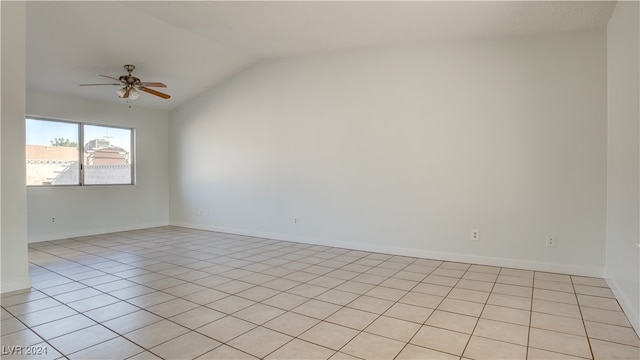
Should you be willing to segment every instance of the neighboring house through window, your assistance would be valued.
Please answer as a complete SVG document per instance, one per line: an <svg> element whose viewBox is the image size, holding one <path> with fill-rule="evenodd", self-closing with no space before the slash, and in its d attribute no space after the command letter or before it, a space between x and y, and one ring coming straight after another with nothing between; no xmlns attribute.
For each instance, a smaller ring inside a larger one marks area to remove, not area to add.
<svg viewBox="0 0 640 360"><path fill-rule="evenodd" d="M134 129L100 125L92 125L76 122L31 118L26 118L26 151L27 185L31 186L54 185L111 185L134 184L133 150L134 138Z"/></svg>

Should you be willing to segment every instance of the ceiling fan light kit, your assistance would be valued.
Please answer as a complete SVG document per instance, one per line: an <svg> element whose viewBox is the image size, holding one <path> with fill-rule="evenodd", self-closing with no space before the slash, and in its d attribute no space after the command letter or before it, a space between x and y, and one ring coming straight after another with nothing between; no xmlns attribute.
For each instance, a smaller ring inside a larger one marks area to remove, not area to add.
<svg viewBox="0 0 640 360"><path fill-rule="evenodd" d="M132 100L136 100L140 95L138 91L134 88L133 87L127 88L128 87L124 87L120 89L116 91L116 92L120 98L127 98Z"/></svg>
<svg viewBox="0 0 640 360"><path fill-rule="evenodd" d="M169 99L170 95L161 92L150 88L151 87L160 87L167 88L165 84L158 82L143 82L138 78L131 74L135 67L134 65L128 64L123 66L128 73L128 75L123 75L118 78L105 75L99 75L101 76L116 81L120 81L117 83L93 84L80 84L80 86L114 85L123 87L117 90L116 93L120 98L135 100L140 97L140 90L165 99Z"/></svg>

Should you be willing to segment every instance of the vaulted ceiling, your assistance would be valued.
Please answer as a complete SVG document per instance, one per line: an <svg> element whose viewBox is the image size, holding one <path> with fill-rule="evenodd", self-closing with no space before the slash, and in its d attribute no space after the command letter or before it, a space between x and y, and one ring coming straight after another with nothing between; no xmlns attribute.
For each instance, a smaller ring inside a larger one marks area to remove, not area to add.
<svg viewBox="0 0 640 360"><path fill-rule="evenodd" d="M494 2L474 1L377 2L361 1L339 2L214 1L70 2L45 1L27 3L27 88L103 101L123 102L114 92L119 88L106 86L80 87L80 83L101 83L104 79L97 74L119 77L125 73L123 64L136 64L135 75L145 81L161 81L169 86L163 90L173 97L167 101L144 93L136 102L138 106L166 111L181 105L199 94L264 59L301 55L355 48L421 44L435 41L499 37L605 28L616 2L596 1L498 1Z"/></svg>

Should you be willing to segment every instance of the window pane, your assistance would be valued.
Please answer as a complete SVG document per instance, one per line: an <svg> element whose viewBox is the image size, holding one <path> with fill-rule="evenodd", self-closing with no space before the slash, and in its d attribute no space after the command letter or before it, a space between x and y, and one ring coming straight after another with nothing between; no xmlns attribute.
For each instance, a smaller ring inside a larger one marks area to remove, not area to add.
<svg viewBox="0 0 640 360"><path fill-rule="evenodd" d="M90 185L109 184L132 184L132 155L131 151L132 137L132 130L128 129L104 126L84 125L84 184Z"/></svg>
<svg viewBox="0 0 640 360"><path fill-rule="evenodd" d="M79 125L75 123L30 119L26 119L26 157L27 185L79 185L79 150L78 143Z"/></svg>

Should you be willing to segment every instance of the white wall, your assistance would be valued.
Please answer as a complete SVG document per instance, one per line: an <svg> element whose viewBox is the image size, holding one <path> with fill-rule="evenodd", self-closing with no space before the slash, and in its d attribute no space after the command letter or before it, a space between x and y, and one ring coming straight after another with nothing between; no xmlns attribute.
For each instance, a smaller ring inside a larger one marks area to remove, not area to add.
<svg viewBox="0 0 640 360"><path fill-rule="evenodd" d="M606 263L605 276L636 330L640 333L640 169L640 89L640 7L638 2L619 2L607 26L608 78L608 111L607 222Z"/></svg>
<svg viewBox="0 0 640 360"><path fill-rule="evenodd" d="M48 240L165 225L169 224L168 193L168 116L166 112L146 110L137 108L134 101L132 109L125 104L109 104L29 90L27 94L27 115L100 124L133 127L136 133L135 161L136 161L136 186L46 187L31 187L27 188L28 236L30 242ZM55 217L57 222L51 223L51 217Z"/></svg>
<svg viewBox="0 0 640 360"><path fill-rule="evenodd" d="M1 19L1 116L0 133L1 167L0 253L1 283L0 292L4 293L29 288L31 284L28 272L26 223L25 159L24 134L25 99L25 63L26 11L24 2L11 2L1 1L0 5Z"/></svg>
<svg viewBox="0 0 640 360"><path fill-rule="evenodd" d="M408 48L368 49L270 61L254 67L170 113L171 223L180 225L291 240L444 259L601 276L604 264L606 192L606 44L604 32L581 32L554 35L443 44ZM558 237L558 248L546 248L543 241L548 233ZM481 230L481 241L469 241L472 227Z"/></svg>

